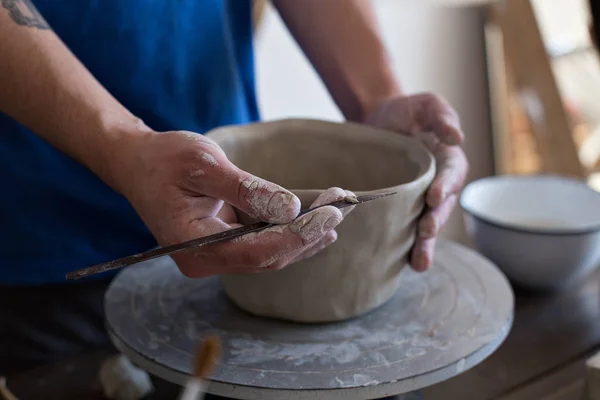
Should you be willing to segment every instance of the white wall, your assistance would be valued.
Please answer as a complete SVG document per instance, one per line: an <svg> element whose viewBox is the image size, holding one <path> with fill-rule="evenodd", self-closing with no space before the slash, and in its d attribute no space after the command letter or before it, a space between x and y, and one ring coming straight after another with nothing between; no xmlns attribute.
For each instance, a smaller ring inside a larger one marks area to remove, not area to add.
<svg viewBox="0 0 600 400"><path fill-rule="evenodd" d="M445 97L457 110L461 117L466 137L465 149L471 165L469 180L493 174L492 144L488 100L482 20L478 8L445 8L420 6L397 0L374 0L385 40L391 52L398 77L406 92L434 91ZM342 121L342 116L328 95L323 85L287 31L276 13L269 7L257 38L257 73L259 101L263 118L269 120L290 117L307 117L338 121ZM465 234L458 206L444 230L444 236L465 243Z"/></svg>
<svg viewBox="0 0 600 400"><path fill-rule="evenodd" d="M588 26L590 19L588 6L589 0L532 0L532 4L534 8L541 31L547 46L551 52L555 51L566 50L573 47L583 47L590 44L590 40Z"/></svg>

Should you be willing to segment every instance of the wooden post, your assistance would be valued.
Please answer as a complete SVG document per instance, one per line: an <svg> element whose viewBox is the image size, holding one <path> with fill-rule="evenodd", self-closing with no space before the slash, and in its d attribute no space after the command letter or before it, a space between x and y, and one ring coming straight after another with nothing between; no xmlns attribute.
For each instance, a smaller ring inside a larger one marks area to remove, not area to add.
<svg viewBox="0 0 600 400"><path fill-rule="evenodd" d="M512 149L513 145L511 127L511 116L509 106L509 100L510 96L509 87L509 83L507 75L504 45L501 31L497 25L492 22L485 25L485 33L487 56L491 106L494 150L495 174L499 175L506 174L510 174L514 172Z"/></svg>
<svg viewBox="0 0 600 400"><path fill-rule="evenodd" d="M544 172L585 179L586 173L579 159L577 148L572 136L572 127L563 103L537 21L534 10L529 0L503 0L490 6L490 16L493 22L498 25L502 32L506 59L509 64L520 100L525 110L536 138L542 161Z"/></svg>

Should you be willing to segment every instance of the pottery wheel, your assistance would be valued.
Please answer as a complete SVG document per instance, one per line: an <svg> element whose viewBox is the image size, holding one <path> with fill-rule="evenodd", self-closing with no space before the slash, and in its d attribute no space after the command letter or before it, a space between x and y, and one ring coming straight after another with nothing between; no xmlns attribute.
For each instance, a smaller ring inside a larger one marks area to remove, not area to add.
<svg viewBox="0 0 600 400"><path fill-rule="evenodd" d="M168 256L125 269L115 278L106 295L107 327L116 346L134 362L151 373L175 383L183 384L189 376L196 347L206 333L217 333L223 342L223 357L209 387L211 393L237 399L367 399L411 392L452 377L476 365L489 355L503 342L512 324L514 297L507 280L489 261L466 247L440 239L432 270L419 274L405 268L397 294L385 305L361 317L339 323L308 325L284 322L252 316L233 305L222 291L218 278L195 280L182 276Z"/></svg>

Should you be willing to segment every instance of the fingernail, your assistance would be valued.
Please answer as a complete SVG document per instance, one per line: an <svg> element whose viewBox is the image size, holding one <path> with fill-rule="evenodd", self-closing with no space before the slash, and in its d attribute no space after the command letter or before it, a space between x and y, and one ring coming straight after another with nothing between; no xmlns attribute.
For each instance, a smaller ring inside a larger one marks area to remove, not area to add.
<svg viewBox="0 0 600 400"><path fill-rule="evenodd" d="M277 220L284 219L289 216L294 212L294 200L295 196L290 193L278 192L273 195L269 201L267 210L270 216Z"/></svg>

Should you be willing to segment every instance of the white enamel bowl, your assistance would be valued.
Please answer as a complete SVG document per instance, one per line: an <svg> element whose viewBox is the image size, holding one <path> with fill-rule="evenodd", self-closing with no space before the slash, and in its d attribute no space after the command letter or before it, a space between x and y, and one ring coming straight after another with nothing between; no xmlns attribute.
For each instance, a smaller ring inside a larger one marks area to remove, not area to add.
<svg viewBox="0 0 600 400"><path fill-rule="evenodd" d="M460 201L468 233L476 248L504 271L508 278L518 285L534 289L555 290L571 285L595 270L600 263L600 194L592 189L584 182L568 178L547 175L521 176L508 175L491 177L478 180L467 185L461 194Z"/></svg>

